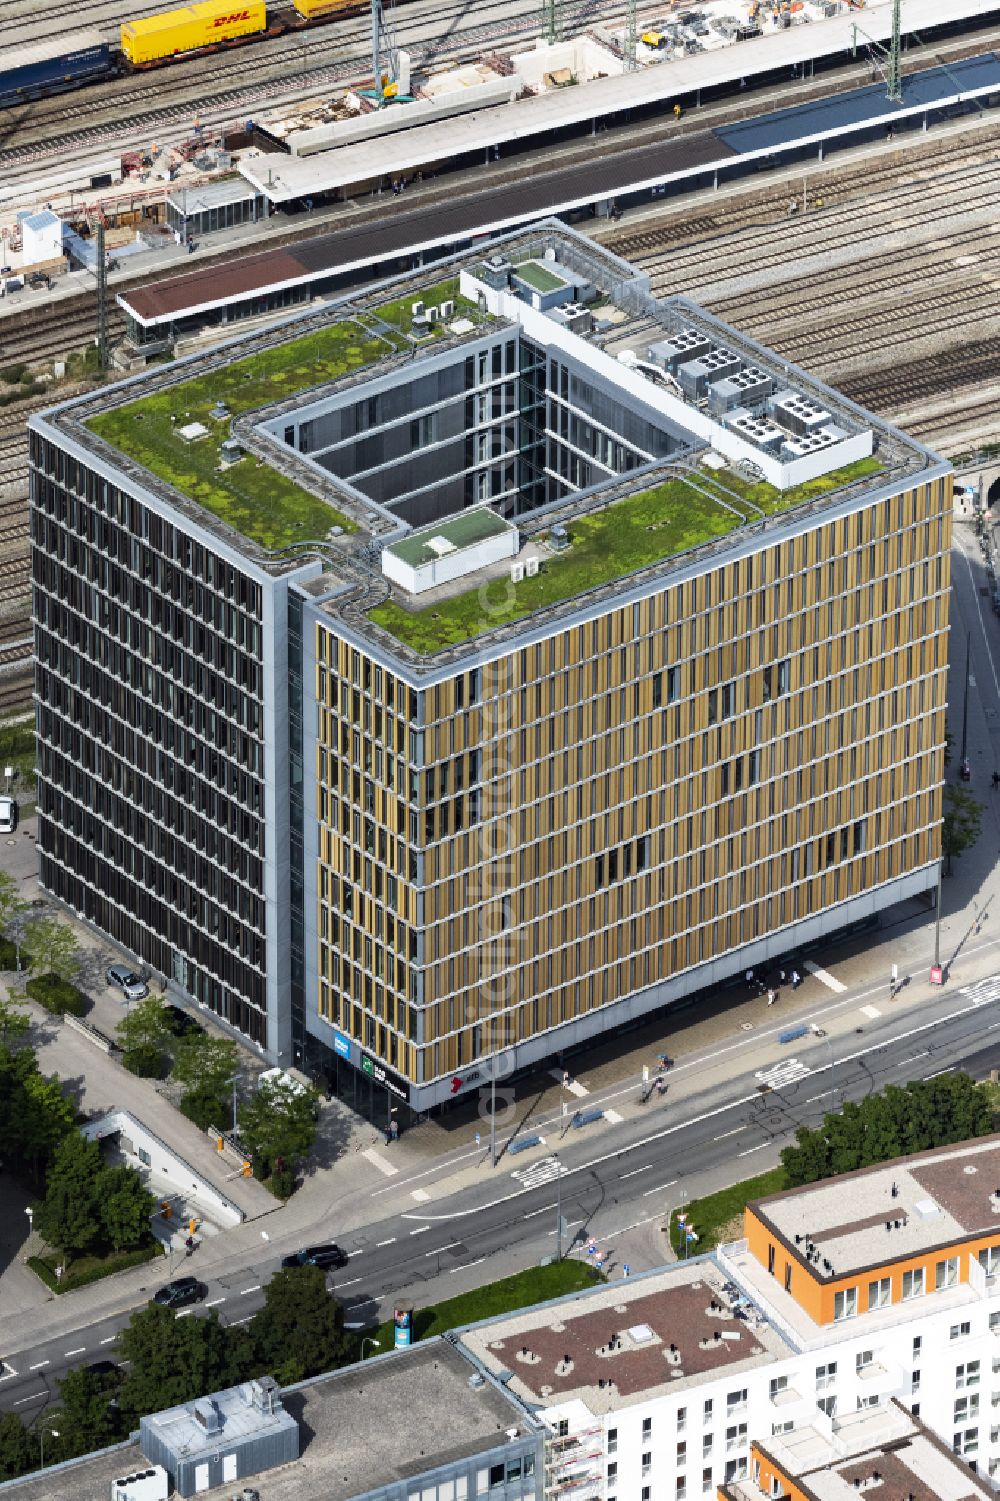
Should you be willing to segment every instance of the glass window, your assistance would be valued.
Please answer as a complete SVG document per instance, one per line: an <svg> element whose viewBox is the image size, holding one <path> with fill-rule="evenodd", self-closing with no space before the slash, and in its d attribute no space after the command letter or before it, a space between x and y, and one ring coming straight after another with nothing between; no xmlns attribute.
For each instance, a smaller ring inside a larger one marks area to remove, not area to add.
<svg viewBox="0 0 1000 1501"><path fill-rule="evenodd" d="M816 1390L820 1391L828 1388L834 1384L837 1372L837 1366L836 1361L816 1367Z"/></svg>
<svg viewBox="0 0 1000 1501"><path fill-rule="evenodd" d="M521 1462L519 1458L517 1460L508 1461L506 1467L506 1480L508 1484L521 1478Z"/></svg>
<svg viewBox="0 0 1000 1501"><path fill-rule="evenodd" d="M980 1362L976 1360L956 1366L956 1387L960 1389L978 1386L980 1379Z"/></svg>
<svg viewBox="0 0 1000 1501"><path fill-rule="evenodd" d="M924 1283L925 1275L923 1267L903 1272L902 1283L902 1299L907 1300L924 1295L925 1287Z"/></svg>
<svg viewBox="0 0 1000 1501"><path fill-rule="evenodd" d="M955 1340L967 1337L971 1334L971 1324L969 1320L950 1326L950 1339ZM991 1322L991 1328L993 1327Z"/></svg>
<svg viewBox="0 0 1000 1501"><path fill-rule="evenodd" d="M489 1485L490 1489L503 1486L505 1479L505 1467L503 1463L490 1466L489 1475Z"/></svg>
<svg viewBox="0 0 1000 1501"><path fill-rule="evenodd" d="M848 1288L835 1293L834 1308L834 1321L841 1321L856 1316L857 1312L857 1288Z"/></svg>
<svg viewBox="0 0 1000 1501"><path fill-rule="evenodd" d="M935 1290L941 1290L957 1285L959 1278L958 1269L959 1265L957 1256L936 1262L935 1270Z"/></svg>
<svg viewBox="0 0 1000 1501"><path fill-rule="evenodd" d="M873 1281L868 1284L868 1303L869 1311L890 1306L891 1302L891 1279L887 1277Z"/></svg>
<svg viewBox="0 0 1000 1501"><path fill-rule="evenodd" d="M995 1275L1000 1269L1000 1246L992 1246L982 1249L978 1254L978 1262L988 1276Z"/></svg>

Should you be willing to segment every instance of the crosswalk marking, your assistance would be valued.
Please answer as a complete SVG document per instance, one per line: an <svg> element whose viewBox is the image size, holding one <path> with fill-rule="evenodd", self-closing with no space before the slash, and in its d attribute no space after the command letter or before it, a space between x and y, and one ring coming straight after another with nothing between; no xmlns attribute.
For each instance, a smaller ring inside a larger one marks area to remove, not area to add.
<svg viewBox="0 0 1000 1501"><path fill-rule="evenodd" d="M969 998L975 1006L988 1003L1000 998L1000 975L995 975L960 989L960 994Z"/></svg>
<svg viewBox="0 0 1000 1501"><path fill-rule="evenodd" d="M841 993L847 990L847 986L811 960L806 960L803 967L835 993Z"/></svg>
<svg viewBox="0 0 1000 1501"><path fill-rule="evenodd" d="M362 1155L385 1176L395 1176L399 1172L398 1168L387 1160L372 1148L362 1150Z"/></svg>
<svg viewBox="0 0 1000 1501"><path fill-rule="evenodd" d="M795 1057L775 1064L767 1069L756 1071L755 1078L762 1084L774 1089L781 1088L798 1081L810 1075L812 1070Z"/></svg>
<svg viewBox="0 0 1000 1501"><path fill-rule="evenodd" d="M564 1070L554 1068L549 1071L551 1077L564 1086L567 1091L577 1097L586 1097L590 1091L578 1079L570 1078L564 1082Z"/></svg>
<svg viewBox="0 0 1000 1501"><path fill-rule="evenodd" d="M511 1176L527 1189L538 1187L563 1175L568 1171L565 1165L554 1156L548 1156L528 1167L512 1171Z"/></svg>
<svg viewBox="0 0 1000 1501"><path fill-rule="evenodd" d="M874 1019L882 1015L881 1010L873 1005L869 1004L860 1008L861 1012L869 1018Z"/></svg>

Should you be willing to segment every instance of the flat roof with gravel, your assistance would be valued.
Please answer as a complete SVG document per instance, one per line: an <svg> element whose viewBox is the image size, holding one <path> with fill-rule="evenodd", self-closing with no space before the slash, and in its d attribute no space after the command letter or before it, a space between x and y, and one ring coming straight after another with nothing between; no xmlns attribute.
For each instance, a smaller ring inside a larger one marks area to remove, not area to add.
<svg viewBox="0 0 1000 1501"><path fill-rule="evenodd" d="M594 1413L610 1412L660 1388L679 1390L725 1369L733 1374L790 1353L780 1335L745 1305L738 1314L717 1265L700 1259L606 1286L477 1326L462 1333L462 1343L489 1369L504 1376L507 1388L527 1402L547 1406L578 1398Z"/></svg>
<svg viewBox="0 0 1000 1501"><path fill-rule="evenodd" d="M804 1256L812 1244L820 1256L810 1264L814 1276L820 1280L843 1277L867 1268L904 1259L981 1234L1000 1233L1000 1196L995 1208L991 1197L1000 1191L1000 1138L991 1137L889 1162L783 1193L749 1205L750 1210L788 1246Z"/></svg>

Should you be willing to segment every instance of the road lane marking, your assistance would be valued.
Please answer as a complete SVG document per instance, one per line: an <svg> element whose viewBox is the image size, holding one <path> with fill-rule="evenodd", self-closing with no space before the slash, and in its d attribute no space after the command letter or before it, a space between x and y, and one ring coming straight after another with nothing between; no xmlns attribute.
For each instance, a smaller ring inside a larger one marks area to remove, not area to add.
<svg viewBox="0 0 1000 1501"><path fill-rule="evenodd" d="M461 1241L455 1241L437 1249L424 1253L425 1257L433 1256L453 1248L460 1245Z"/></svg>
<svg viewBox="0 0 1000 1501"><path fill-rule="evenodd" d="M205 1303L203 1307L208 1308L216 1306L226 1301L226 1297L221 1297Z"/></svg>
<svg viewBox="0 0 1000 1501"><path fill-rule="evenodd" d="M522 1218L526 1220L543 1214L555 1208L555 1200L539 1209L524 1214Z"/></svg>
<svg viewBox="0 0 1000 1501"><path fill-rule="evenodd" d="M972 1014L977 1009L973 1003L953 1010L900 1032L888 1041L883 1040L857 1049L835 1062L820 1065L812 1072L817 1075L845 1066L875 1053L883 1052L891 1044L896 1046L911 1038L921 1037L933 1029L941 1029L951 1022ZM734 1099L712 1109L666 1126L631 1144L627 1150L634 1151L657 1142L662 1142L707 1120L714 1119L751 1104L759 1105L760 1095L756 1089L751 1093ZM523 1196L525 1189L518 1188L491 1201L471 1208L430 1216L435 1222L452 1221L480 1214L487 1209L494 1208ZM568 1177L588 1173L608 1162L619 1161L624 1154L620 1146L565 1170ZM415 1218L419 1216L403 1212L401 1218ZM426 1210L419 1217L424 1219Z"/></svg>
<svg viewBox="0 0 1000 1501"><path fill-rule="evenodd" d="M361 1254L363 1254L363 1248L358 1248L353 1250L352 1250L347 1253L349 1259Z"/></svg>
<svg viewBox="0 0 1000 1501"><path fill-rule="evenodd" d="M642 1197L646 1197L665 1190L670 1187L675 1186L678 1180L670 1180L669 1182L643 1192Z"/></svg>
<svg viewBox="0 0 1000 1501"><path fill-rule="evenodd" d="M563 1084L564 1075L563 1071L557 1068L549 1069L550 1076L558 1082L572 1094L578 1097L586 1097L589 1093L587 1087L575 1079L569 1079Z"/></svg>
<svg viewBox="0 0 1000 1501"><path fill-rule="evenodd" d="M623 1181L646 1171L651 1170L653 1164L647 1164L647 1165L633 1169L628 1172L621 1175L621 1180Z"/></svg>
<svg viewBox="0 0 1000 1501"><path fill-rule="evenodd" d="M262 1285L258 1284L239 1291L239 1295L244 1296L260 1290Z"/></svg>
<svg viewBox="0 0 1000 1501"><path fill-rule="evenodd" d="M32 1371L40 1369L50 1364L50 1360L47 1359L30 1366L28 1370Z"/></svg>
<svg viewBox="0 0 1000 1501"><path fill-rule="evenodd" d="M411 1197L418 1202L426 1202L431 1197L427 1190L420 1188L411 1191Z"/></svg>
<svg viewBox="0 0 1000 1501"><path fill-rule="evenodd" d="M41 1392L30 1396L20 1399L13 1404L14 1406L21 1405L31 1402L35 1402L47 1399L48 1392Z"/></svg>
<svg viewBox="0 0 1000 1501"><path fill-rule="evenodd" d="M485 1262L486 1258L485 1256L473 1262L448 1269L449 1274L452 1274L475 1267Z"/></svg>
<svg viewBox="0 0 1000 1501"><path fill-rule="evenodd" d="M431 1228L430 1224L425 1224L410 1231L409 1234L413 1236L421 1234L425 1232Z"/></svg>
<svg viewBox="0 0 1000 1501"><path fill-rule="evenodd" d="M771 1141L766 1141L753 1147L743 1150L736 1155L741 1158L750 1155L767 1147L773 1144Z"/></svg>
<svg viewBox="0 0 1000 1501"><path fill-rule="evenodd" d="M791 1058L776 1063L768 1068L756 1071L754 1076L761 1084L777 1090L797 1082L814 1072L797 1058Z"/></svg>
<svg viewBox="0 0 1000 1501"><path fill-rule="evenodd" d="M810 959L803 963L805 969L812 974L831 990L838 994L846 991L848 987Z"/></svg>
<svg viewBox="0 0 1000 1501"><path fill-rule="evenodd" d="M117 1339L117 1335L115 1334L101 1340L100 1343L102 1346L107 1344L112 1343Z"/></svg>
<svg viewBox="0 0 1000 1501"><path fill-rule="evenodd" d="M860 1007L860 1013L874 1020L883 1014L880 1008L870 1004Z"/></svg>
<svg viewBox="0 0 1000 1501"><path fill-rule="evenodd" d="M364 1150L361 1154L386 1177L396 1176L399 1170L396 1166L389 1162L372 1147Z"/></svg>
<svg viewBox="0 0 1000 1501"><path fill-rule="evenodd" d="M241 1325L251 1320L255 1315L251 1315L240 1319L230 1321L230 1327L234 1326Z"/></svg>
<svg viewBox="0 0 1000 1501"><path fill-rule="evenodd" d="M615 1109L604 1109L604 1119L611 1124L618 1124L622 1122L623 1118Z"/></svg>
<svg viewBox="0 0 1000 1501"><path fill-rule="evenodd" d="M831 1089L809 1098L802 1103L808 1104L817 1102L834 1094L837 1093L837 1090Z"/></svg>
<svg viewBox="0 0 1000 1501"><path fill-rule="evenodd" d="M75 1349L65 1353L65 1358L70 1358L81 1353L85 1353L86 1347L79 1347Z"/></svg>
<svg viewBox="0 0 1000 1501"><path fill-rule="evenodd" d="M723 1141L737 1134L746 1129L746 1125L740 1125L731 1130L713 1138L714 1142Z"/></svg>
<svg viewBox="0 0 1000 1501"><path fill-rule="evenodd" d="M179 1311L177 1317L178 1319L186 1317L191 1316L193 1312L193 1310L189 1308Z"/></svg>
<svg viewBox="0 0 1000 1501"><path fill-rule="evenodd" d="M387 1239L376 1243L375 1242L376 1248L383 1248L396 1242L397 1237L391 1237Z"/></svg>
<svg viewBox="0 0 1000 1501"><path fill-rule="evenodd" d="M11 1366L5 1362L0 1362L0 1369L3 1369L5 1373L0 1376L0 1381L11 1379L17 1375L17 1371Z"/></svg>
<svg viewBox="0 0 1000 1501"><path fill-rule="evenodd" d="M954 1070L955 1065L951 1065L934 1072L924 1077L925 1081L938 1077Z"/></svg>
<svg viewBox="0 0 1000 1501"><path fill-rule="evenodd" d="M335 1285L338 1290L344 1288L355 1285L364 1279L360 1277L344 1282L340 1282Z"/></svg>
<svg viewBox="0 0 1000 1501"><path fill-rule="evenodd" d="M926 1050L901 1061L895 1066L900 1067L907 1066L912 1063L926 1057L930 1056L929 1050Z"/></svg>

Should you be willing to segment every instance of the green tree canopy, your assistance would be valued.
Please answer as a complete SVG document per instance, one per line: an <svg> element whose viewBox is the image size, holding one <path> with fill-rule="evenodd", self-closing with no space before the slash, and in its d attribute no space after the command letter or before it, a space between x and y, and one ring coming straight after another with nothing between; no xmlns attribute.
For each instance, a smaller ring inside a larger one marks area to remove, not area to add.
<svg viewBox="0 0 1000 1501"><path fill-rule="evenodd" d="M0 932L4 932L8 921L15 912L26 906L21 898L17 881L8 871L0 871Z"/></svg>
<svg viewBox="0 0 1000 1501"><path fill-rule="evenodd" d="M74 1114L72 1103L63 1093L60 1082L56 1077L45 1079L40 1073L34 1051L25 1047L15 1050L0 1043L0 1139L4 1144L4 1160L16 1171L21 1169L33 1183L41 1184L50 1158L59 1142L73 1130Z"/></svg>
<svg viewBox="0 0 1000 1501"><path fill-rule="evenodd" d="M944 787L943 802L942 851L947 860L946 872L950 875L952 858L959 856L976 842L981 828L983 808L966 788L950 783Z"/></svg>
<svg viewBox="0 0 1000 1501"><path fill-rule="evenodd" d="M36 1465L38 1460L37 1443L30 1437L20 1416L12 1412L0 1414L0 1483L15 1478L26 1473Z"/></svg>
<svg viewBox="0 0 1000 1501"><path fill-rule="evenodd" d="M37 975L54 975L68 983L74 980L80 969L81 957L72 930L57 918L41 915L29 919L26 924L21 949L30 961L33 969Z"/></svg>
<svg viewBox="0 0 1000 1501"><path fill-rule="evenodd" d="M25 1010L14 1001L0 996L0 1046L11 1049L26 1036L30 1028L30 1020Z"/></svg>
<svg viewBox="0 0 1000 1501"><path fill-rule="evenodd" d="M927 1080L913 1081L902 1087L891 1085L859 1102L846 1102L841 1111L827 1114L818 1129L798 1128L794 1144L783 1149L781 1159L789 1186L798 1186L897 1157L989 1134L995 1129L993 1111L987 1092L965 1073L949 1073Z"/></svg>
<svg viewBox="0 0 1000 1501"><path fill-rule="evenodd" d="M100 1196L99 1206L103 1231L108 1242L117 1250L136 1245L142 1241L149 1230L149 1221L157 1206L157 1201L152 1193L146 1189L138 1173L131 1166L119 1165L103 1168L98 1184Z"/></svg>
<svg viewBox="0 0 1000 1501"><path fill-rule="evenodd" d="M47 1243L67 1255L86 1250L99 1240L102 1230L99 1195L100 1182L104 1169L100 1148L96 1142L88 1141L80 1132L73 1132L57 1146L47 1178L45 1196L35 1209L33 1225Z"/></svg>
<svg viewBox="0 0 1000 1501"><path fill-rule="evenodd" d="M164 1072L167 1044L171 1034L168 1015L159 998L150 995L132 1004L116 1029L116 1037L124 1055L125 1064L134 1072L157 1077Z"/></svg>
<svg viewBox="0 0 1000 1501"><path fill-rule="evenodd" d="M240 1138L254 1162L255 1173L264 1178L283 1165L292 1168L309 1154L315 1139L318 1107L318 1094L314 1090L301 1088L289 1082L268 1080L259 1085L253 1096L239 1109Z"/></svg>
<svg viewBox="0 0 1000 1501"><path fill-rule="evenodd" d="M230 1123L232 1090L238 1067L237 1045L230 1040L211 1036L199 1030L181 1039L176 1046L172 1076L183 1088L181 1107L186 1115L204 1129L211 1125L224 1128Z"/></svg>
<svg viewBox="0 0 1000 1501"><path fill-rule="evenodd" d="M250 1325L262 1365L282 1384L289 1384L334 1368L343 1362L346 1350L343 1328L343 1311L335 1298L327 1292L325 1273L314 1265L276 1271L267 1286L264 1306L254 1317Z"/></svg>
<svg viewBox="0 0 1000 1501"><path fill-rule="evenodd" d="M230 1340L230 1332L221 1325L214 1310L206 1317L178 1319L173 1310L151 1304L133 1314L127 1327L117 1337L118 1359L130 1362L118 1399L126 1424L135 1427L140 1417L247 1379L254 1371L240 1368L237 1361L251 1352L245 1337Z"/></svg>
<svg viewBox="0 0 1000 1501"><path fill-rule="evenodd" d="M71 1370L59 1382L59 1408L46 1419L58 1434L58 1450L53 1447L53 1457L67 1458L112 1444L126 1435L119 1409L111 1404L118 1380L99 1375L80 1367Z"/></svg>

